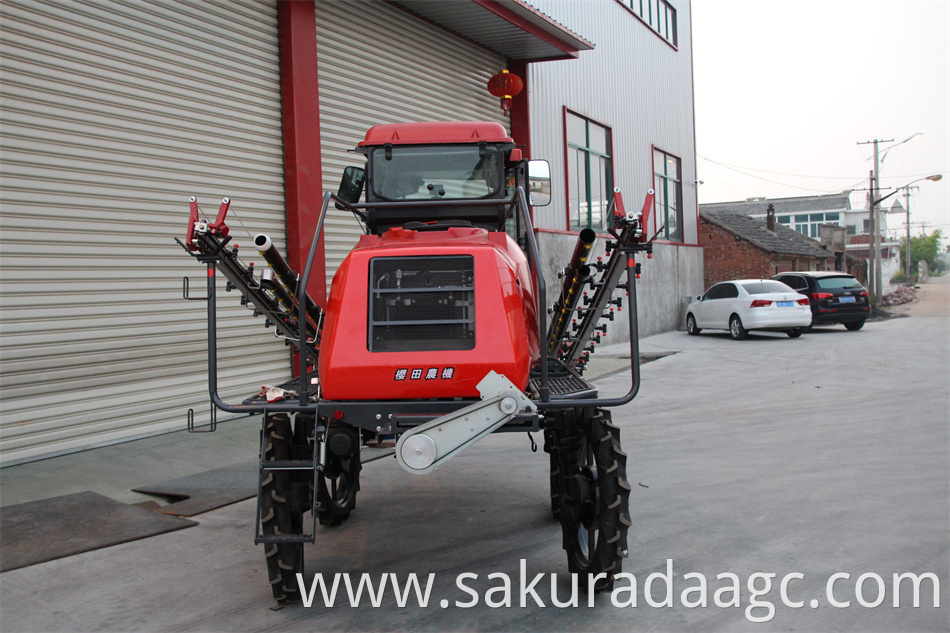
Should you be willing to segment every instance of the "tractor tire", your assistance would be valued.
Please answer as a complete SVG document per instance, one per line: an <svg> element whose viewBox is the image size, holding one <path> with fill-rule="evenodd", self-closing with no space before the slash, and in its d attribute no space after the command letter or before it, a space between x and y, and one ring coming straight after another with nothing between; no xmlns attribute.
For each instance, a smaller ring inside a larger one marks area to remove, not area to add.
<svg viewBox="0 0 950 633"><path fill-rule="evenodd" d="M572 415L567 415L558 439L561 479L560 519L563 536L563 546L567 553L569 571L580 575L581 584L586 587L590 575L606 574L605 578L597 579L589 591L611 591L614 584L614 575L621 571L623 558L628 556L627 533L630 525L629 502L630 486L626 478L626 454L621 450L619 428L612 424L609 411L601 409L583 409Z"/></svg>
<svg viewBox="0 0 950 633"><path fill-rule="evenodd" d="M293 471L264 471L261 489L260 518L262 535L277 535L300 534L302 530L302 510L296 500ZM300 594L296 574L304 571L303 543L264 543L269 578L274 598L281 603L300 599ZM285 413L269 416L265 429L265 461L289 460L293 458L293 435L289 418Z"/></svg>
<svg viewBox="0 0 950 633"><path fill-rule="evenodd" d="M561 490L561 484L559 454L557 448L557 440L553 431L549 430L545 430L544 437L545 441L543 450L549 454L550 470L550 502L552 517L557 520L560 516Z"/></svg>
<svg viewBox="0 0 950 633"><path fill-rule="evenodd" d="M350 426L331 421L328 428L328 448L325 468L317 477L317 500L319 504L318 516L321 526L338 526L346 520L356 505L356 496L359 489L359 475L361 470L360 451L360 436L358 431Z"/></svg>

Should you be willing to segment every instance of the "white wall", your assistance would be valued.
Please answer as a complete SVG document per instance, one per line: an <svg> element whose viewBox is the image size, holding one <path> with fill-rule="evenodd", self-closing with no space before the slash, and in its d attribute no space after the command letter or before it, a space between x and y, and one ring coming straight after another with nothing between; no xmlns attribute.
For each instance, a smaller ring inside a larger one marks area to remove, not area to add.
<svg viewBox="0 0 950 633"><path fill-rule="evenodd" d="M690 20L689 1L674 1L678 19L678 48L672 47L616 0L588 0L580 3L555 0L528 0L532 5L595 44L595 50L581 52L578 59L530 64L528 85L531 123L531 157L548 159L552 166L553 200L549 206L535 209L535 225L540 228L539 243L546 266L551 304L555 299L559 285L554 272L566 264L576 237L549 231L566 231L569 226L565 187L566 175L563 112L566 107L612 128L613 185L621 187L627 207L641 208L647 190L653 186L653 146L678 156L681 160L685 243L695 245L698 241L698 204L697 200ZM658 243L653 258L637 257L644 264L638 286L638 314L640 337L677 328L682 297L703 292L703 260L701 247ZM606 343L629 340L624 319L611 324ZM651 220L650 235L657 229Z"/></svg>
<svg viewBox="0 0 950 633"><path fill-rule="evenodd" d="M578 59L530 64L529 85L532 157L549 159L554 177L554 197L551 205L535 213L538 228L566 230L568 225L564 183L565 175L563 110L565 106L612 128L614 185L621 188L628 206L641 205L646 191L653 186L652 146L678 156L682 162L685 243L697 244L698 208L697 204L690 17L690 2L674 1L678 19L678 50L672 47L616 0L589 0L582 2L566 2L558 0L529 0L532 5L594 43L595 50L581 52Z"/></svg>

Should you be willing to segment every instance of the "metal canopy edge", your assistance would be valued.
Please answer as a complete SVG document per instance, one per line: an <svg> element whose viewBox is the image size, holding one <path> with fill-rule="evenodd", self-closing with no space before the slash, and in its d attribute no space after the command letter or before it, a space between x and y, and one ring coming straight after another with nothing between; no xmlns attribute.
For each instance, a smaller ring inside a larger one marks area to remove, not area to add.
<svg viewBox="0 0 950 633"><path fill-rule="evenodd" d="M510 59L534 62L576 58L580 51L593 49L595 45L523 0L470 0L458 2L446 2L442 0L390 0L395 4L479 44L504 55Z"/></svg>

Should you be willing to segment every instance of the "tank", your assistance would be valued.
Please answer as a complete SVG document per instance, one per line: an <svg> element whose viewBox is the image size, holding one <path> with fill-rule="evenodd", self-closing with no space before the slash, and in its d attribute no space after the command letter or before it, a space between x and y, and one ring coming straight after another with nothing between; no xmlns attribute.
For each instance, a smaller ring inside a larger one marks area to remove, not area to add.
<svg viewBox="0 0 950 633"><path fill-rule="evenodd" d="M477 383L491 370L502 373L520 388L525 389L532 361L539 356L535 287L523 252L507 234L474 227L454 227L434 233L394 227L381 235L364 235L342 264L332 282L320 351L319 372L322 397L329 400L391 400L429 398L478 398Z"/></svg>

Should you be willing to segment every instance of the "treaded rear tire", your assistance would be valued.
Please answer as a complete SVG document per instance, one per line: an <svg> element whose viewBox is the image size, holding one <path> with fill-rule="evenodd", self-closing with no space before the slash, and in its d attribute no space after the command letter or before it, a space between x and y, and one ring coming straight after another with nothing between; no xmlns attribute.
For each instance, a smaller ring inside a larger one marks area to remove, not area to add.
<svg viewBox="0 0 950 633"><path fill-rule="evenodd" d="M865 321L863 320L861 321L853 322L849 322L844 324L848 331L855 331L859 330L864 327Z"/></svg>
<svg viewBox="0 0 950 633"><path fill-rule="evenodd" d="M293 471L264 471L262 479L260 513L262 535L277 535L300 534L302 530L302 514L293 485ZM303 543L264 543L265 555L273 597L281 603L300 599L300 594L296 576L304 570ZM270 415L265 428L265 461L279 461L293 459L293 434L288 414Z"/></svg>
<svg viewBox="0 0 950 633"><path fill-rule="evenodd" d="M563 546L567 553L569 571L580 575L581 584L586 587L590 575L606 574L606 578L596 580L592 591L608 591L613 589L615 575L622 570L622 559L628 556L627 533L631 523L629 508L630 486L626 477L626 455L621 449L619 428L612 423L609 411L602 409L584 409L576 412L565 412L562 428L558 434L561 480L560 519L562 528Z"/></svg>
<svg viewBox="0 0 950 633"><path fill-rule="evenodd" d="M550 498L551 512L554 519L559 519L560 515L561 493L560 468L559 455L557 447L557 440L553 431L547 428L544 433L544 451L549 453L550 489Z"/></svg>

